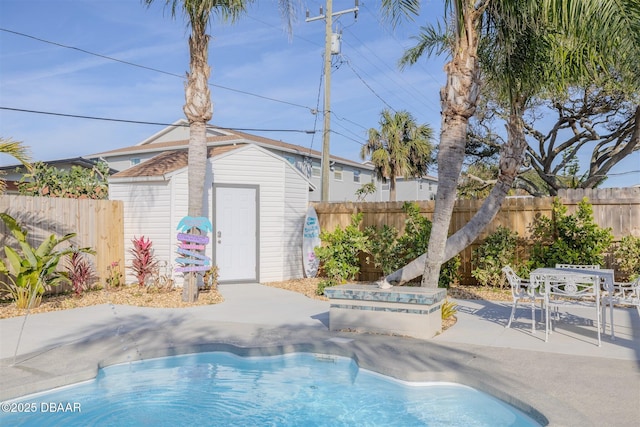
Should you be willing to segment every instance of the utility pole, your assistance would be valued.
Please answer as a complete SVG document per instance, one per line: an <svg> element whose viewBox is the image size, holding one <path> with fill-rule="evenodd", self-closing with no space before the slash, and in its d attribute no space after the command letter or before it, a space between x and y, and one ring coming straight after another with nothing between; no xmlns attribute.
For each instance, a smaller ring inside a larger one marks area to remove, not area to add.
<svg viewBox="0 0 640 427"><path fill-rule="evenodd" d="M324 121L323 128L323 143L321 167L321 201L325 202L329 201L330 165L330 103L331 71L332 55L340 53L339 34L334 34L332 29L333 17L352 12L357 20L358 6L358 0L355 0L355 7L347 10L338 11L334 13L332 9L332 0L326 0L326 15L320 7L320 16L310 18L308 9L306 15L306 22L325 19L325 42L324 65L324 106L323 117ZM333 46L334 42L336 46Z"/></svg>

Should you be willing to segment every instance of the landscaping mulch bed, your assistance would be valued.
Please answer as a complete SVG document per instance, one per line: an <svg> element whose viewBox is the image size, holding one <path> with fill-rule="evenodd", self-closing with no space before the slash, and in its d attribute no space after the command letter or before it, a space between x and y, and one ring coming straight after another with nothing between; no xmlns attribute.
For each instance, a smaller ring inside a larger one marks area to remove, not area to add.
<svg viewBox="0 0 640 427"><path fill-rule="evenodd" d="M195 303L188 303L182 302L182 289L174 289L166 291L148 290L134 285L130 285L111 290L96 290L85 292L80 296L68 294L45 296L40 306L28 310L31 314L48 312L104 304L129 305L143 307L166 308L180 308L216 304L224 300L216 289L200 291L198 299ZM27 310L16 308L15 303L4 301L0 303L0 319L25 315Z"/></svg>
<svg viewBox="0 0 640 427"><path fill-rule="evenodd" d="M130 285L112 290L97 290L85 292L80 296L69 294L50 296L44 297L40 307L32 308L29 313L34 314L110 303L118 305L128 305L144 307L167 308L180 308L216 304L221 303L224 299L216 289L200 291L198 300L194 303L188 303L182 302L182 289L176 289L166 291L148 290L134 285ZM496 301L511 301L511 295L509 290L495 290L490 288L462 286L448 288L448 295L453 298L462 299L482 299ZM316 278L301 279L279 282L264 283L264 285L283 289L300 293L310 298L327 301L327 297L316 295L317 283L322 279ZM12 302L2 301L0 305L0 319L25 315L26 310L16 308Z"/></svg>

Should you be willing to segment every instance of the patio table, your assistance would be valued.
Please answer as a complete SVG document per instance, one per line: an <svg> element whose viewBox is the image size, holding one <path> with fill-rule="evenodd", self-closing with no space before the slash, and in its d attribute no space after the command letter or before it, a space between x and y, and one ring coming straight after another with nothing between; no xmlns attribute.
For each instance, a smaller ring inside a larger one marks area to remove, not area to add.
<svg viewBox="0 0 640 427"><path fill-rule="evenodd" d="M545 268L539 268L534 270L530 273L531 277L536 276L548 276L571 273L580 274L596 275L601 278L603 291L611 292L614 288L614 269L602 269L554 268L543 267Z"/></svg>
<svg viewBox="0 0 640 427"><path fill-rule="evenodd" d="M613 293L614 289L614 269L595 269L573 268L555 268L545 267L533 270L530 274L531 283L539 282L542 278L545 284L545 288L538 291L545 294L548 301L549 295L549 279L559 275L583 275L599 276L601 283L601 291ZM611 320L613 323L613 303L610 306L610 314ZM612 330L612 339L613 337L613 328ZM599 294L596 298L600 298ZM546 309L548 312L548 307Z"/></svg>

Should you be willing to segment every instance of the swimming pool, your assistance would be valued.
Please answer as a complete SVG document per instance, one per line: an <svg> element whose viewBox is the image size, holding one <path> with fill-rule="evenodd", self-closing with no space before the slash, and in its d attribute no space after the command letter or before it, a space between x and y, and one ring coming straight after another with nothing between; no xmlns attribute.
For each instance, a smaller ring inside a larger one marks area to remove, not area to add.
<svg viewBox="0 0 640 427"><path fill-rule="evenodd" d="M224 352L211 352L161 358L108 367L101 370L95 380L3 403L0 424L32 426L84 426L88 425L111 426L178 426L182 425L259 426L485 426L540 426L534 420L510 405L472 388L452 383L405 383L359 368L352 359L325 355L297 353L280 356L245 358Z"/></svg>

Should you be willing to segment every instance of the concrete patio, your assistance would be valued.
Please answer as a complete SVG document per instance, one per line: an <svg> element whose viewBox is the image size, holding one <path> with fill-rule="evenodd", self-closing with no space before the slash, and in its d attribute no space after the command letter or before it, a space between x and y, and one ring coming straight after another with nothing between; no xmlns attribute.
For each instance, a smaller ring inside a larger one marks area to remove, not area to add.
<svg viewBox="0 0 640 427"><path fill-rule="evenodd" d="M219 287L226 301L220 305L178 309L158 309L105 305L29 316L0 320L0 399L4 400L34 392L93 378L100 366L149 358L198 351L226 350L243 355L260 355L299 351L332 354L353 357L361 367L409 381L454 381L491 393L521 409L544 425L563 426L636 426L640 417L640 317L635 309L615 309L616 340L604 334L601 347L597 347L595 330L590 319L594 310L577 309L566 314L548 341L544 342L544 330L531 334L530 311L522 307L510 329L504 329L511 307L505 303L459 300L457 325L432 339L424 340L403 337L328 331L329 302L308 299L300 294L257 284L236 284Z"/></svg>

